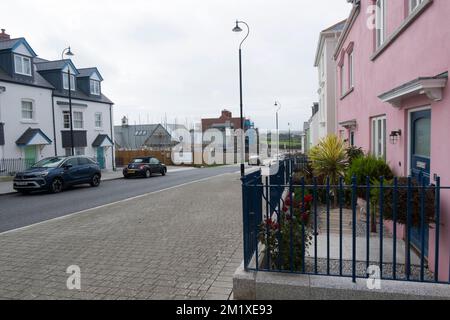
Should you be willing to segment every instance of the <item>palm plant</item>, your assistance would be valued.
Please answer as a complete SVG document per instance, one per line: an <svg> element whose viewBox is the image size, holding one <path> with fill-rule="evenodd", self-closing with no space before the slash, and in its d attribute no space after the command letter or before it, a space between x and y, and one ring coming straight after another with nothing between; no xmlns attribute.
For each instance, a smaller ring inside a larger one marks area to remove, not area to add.
<svg viewBox="0 0 450 320"><path fill-rule="evenodd" d="M318 145L314 147L310 150L309 157L312 163L312 167L316 176L322 175L329 178L332 185L337 185L340 177L344 177L346 169L348 165L348 160L345 143L335 135L329 135L320 141ZM334 191L334 203L337 207L337 190Z"/></svg>

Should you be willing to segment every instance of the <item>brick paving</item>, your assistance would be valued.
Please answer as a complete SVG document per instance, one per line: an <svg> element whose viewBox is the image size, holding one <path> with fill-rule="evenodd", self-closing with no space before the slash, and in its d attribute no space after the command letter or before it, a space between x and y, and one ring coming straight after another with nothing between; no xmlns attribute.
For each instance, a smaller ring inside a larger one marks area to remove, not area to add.
<svg viewBox="0 0 450 320"><path fill-rule="evenodd" d="M226 175L155 194L89 211L0 235L0 299L204 299L228 299L232 293L232 276L242 259L241 194L239 177L235 175ZM72 264L81 268L81 290L68 290L66 284L69 275L65 271Z"/></svg>

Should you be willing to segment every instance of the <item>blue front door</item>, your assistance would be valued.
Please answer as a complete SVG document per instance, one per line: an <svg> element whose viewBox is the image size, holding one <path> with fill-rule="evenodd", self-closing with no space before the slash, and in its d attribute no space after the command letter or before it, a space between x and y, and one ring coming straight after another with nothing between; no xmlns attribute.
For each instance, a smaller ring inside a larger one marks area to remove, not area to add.
<svg viewBox="0 0 450 320"><path fill-rule="evenodd" d="M423 179L428 186L430 184L431 148L431 110L425 110L411 113L411 122L410 126L411 130L411 175L422 185L421 179ZM421 251L422 249L421 240L422 234L420 228L412 228L411 233L411 241L414 246ZM429 226L426 224L424 233L425 239L425 243L424 250L425 256L428 256Z"/></svg>
<svg viewBox="0 0 450 320"><path fill-rule="evenodd" d="M105 169L105 162L104 151L104 147L98 147L97 150L97 161L101 169Z"/></svg>

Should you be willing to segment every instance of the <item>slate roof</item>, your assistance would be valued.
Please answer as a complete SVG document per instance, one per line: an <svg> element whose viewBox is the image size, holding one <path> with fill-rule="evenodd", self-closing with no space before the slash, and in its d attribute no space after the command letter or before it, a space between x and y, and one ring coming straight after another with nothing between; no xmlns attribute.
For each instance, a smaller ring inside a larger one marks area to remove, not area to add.
<svg viewBox="0 0 450 320"><path fill-rule="evenodd" d="M89 77L94 73L98 73L99 76L102 81L103 79L100 73L96 67L92 67L94 68L86 68L78 69L79 73L77 77Z"/></svg>
<svg viewBox="0 0 450 320"><path fill-rule="evenodd" d="M115 126L114 129L115 141L117 145L123 148L132 149L139 149L143 147L148 138L152 136L153 132L157 129L160 124L151 124L149 125L130 125L125 127L123 126ZM136 135L139 131L142 134Z"/></svg>
<svg viewBox="0 0 450 320"><path fill-rule="evenodd" d="M28 145L28 144L37 134L41 134L48 142L50 145L52 142L44 132L40 129L34 129L30 128L26 130L22 135L16 142L17 145L21 146Z"/></svg>
<svg viewBox="0 0 450 320"><path fill-rule="evenodd" d="M0 81L20 84L25 85L41 87L54 90L53 95L57 97L61 97L68 98L68 91L56 91L53 85L50 84L39 72L54 70L62 70L68 62L77 72L77 77L79 77L78 72L82 69L83 75L87 74L91 75L93 72L97 72L101 76L97 68L89 68L77 69L71 60L67 59L52 61L36 57L33 57L33 63L34 67L32 68L33 76L29 80L22 77L17 77L11 76L0 67ZM75 99L108 104L114 104L111 100L103 94L100 96L91 96L84 93L80 90L72 92L72 98ZM31 52L35 54L24 38L16 38L18 39L4 40L0 40L0 51L13 49L17 44L21 42L28 47Z"/></svg>
<svg viewBox="0 0 450 320"><path fill-rule="evenodd" d="M18 38L16 39L6 40L0 41L0 51L5 50L9 50L13 48L17 43L25 39L23 38Z"/></svg>
<svg viewBox="0 0 450 320"><path fill-rule="evenodd" d="M35 63L37 71L59 70L62 70L67 64L67 63L71 64L74 69L78 72L78 70L74 65L71 60L67 59L63 59L65 60L60 60L43 62Z"/></svg>
<svg viewBox="0 0 450 320"><path fill-rule="evenodd" d="M100 96L91 96L87 95L80 90L76 90L78 91L72 91L71 94L71 98L81 100L95 102L110 104L114 104L112 101L103 94ZM54 91L54 96L57 97L68 98L68 91Z"/></svg>
<svg viewBox="0 0 450 320"><path fill-rule="evenodd" d="M30 81L19 80L12 77L8 74L0 67L0 81L2 81L21 84L35 86L51 89L55 88L48 82L37 72L36 72L33 67L33 72L34 76L32 80L30 78Z"/></svg>
<svg viewBox="0 0 450 320"><path fill-rule="evenodd" d="M105 134L99 134L96 138L92 144L92 147L100 147L106 138L107 139L108 139L112 146L113 143L109 136Z"/></svg>
<svg viewBox="0 0 450 320"><path fill-rule="evenodd" d="M342 21L337 23L326 29L321 32L339 32L343 30L347 21L347 19L346 19Z"/></svg>

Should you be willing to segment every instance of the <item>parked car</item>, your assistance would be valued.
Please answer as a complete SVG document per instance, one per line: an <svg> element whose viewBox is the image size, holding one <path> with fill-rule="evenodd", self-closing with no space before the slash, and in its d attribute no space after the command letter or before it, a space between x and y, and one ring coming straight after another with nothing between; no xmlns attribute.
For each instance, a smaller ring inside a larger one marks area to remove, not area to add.
<svg viewBox="0 0 450 320"><path fill-rule="evenodd" d="M167 172L167 167L163 164L157 159L152 157L140 157L134 159L129 163L127 167L123 169L123 177L128 178L134 176L139 176L149 178L154 174L160 174L165 176Z"/></svg>
<svg viewBox="0 0 450 320"><path fill-rule="evenodd" d="M259 166L261 165L261 161L259 156L257 155L252 155L251 157L250 155L248 162L250 166Z"/></svg>
<svg viewBox="0 0 450 320"><path fill-rule="evenodd" d="M54 157L46 158L33 165L32 167L22 172L17 173L14 178L13 184L13 188L20 193L27 194L33 191L42 190L46 190L55 193L62 192L66 187L83 184L89 184L93 187L98 187L101 182L101 170L99 166L93 159L82 156L74 156L72 157Z"/></svg>

